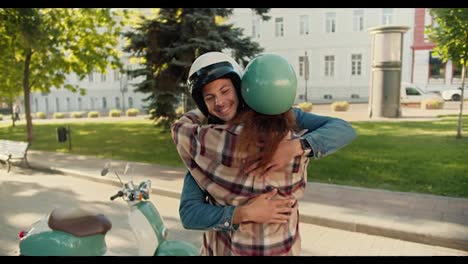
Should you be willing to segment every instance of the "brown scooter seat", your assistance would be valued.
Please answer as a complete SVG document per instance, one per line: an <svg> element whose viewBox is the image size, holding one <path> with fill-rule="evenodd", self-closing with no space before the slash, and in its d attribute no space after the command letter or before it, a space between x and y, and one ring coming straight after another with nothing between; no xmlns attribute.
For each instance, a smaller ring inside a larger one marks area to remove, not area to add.
<svg viewBox="0 0 468 264"><path fill-rule="evenodd" d="M102 214L96 214L79 209L57 208L51 212L49 217L48 224L50 228L54 230L66 232L78 237L91 236L91 235L102 234L104 235L111 229L112 225L110 221Z"/></svg>

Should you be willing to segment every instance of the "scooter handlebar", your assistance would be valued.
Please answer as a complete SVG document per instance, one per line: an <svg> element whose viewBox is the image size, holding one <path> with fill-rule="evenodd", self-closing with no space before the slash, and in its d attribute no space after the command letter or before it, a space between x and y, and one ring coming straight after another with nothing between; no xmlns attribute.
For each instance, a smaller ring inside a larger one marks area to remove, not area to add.
<svg viewBox="0 0 468 264"><path fill-rule="evenodd" d="M119 197L121 197L125 194L121 191L118 191L118 193L110 197L110 200L113 200Z"/></svg>

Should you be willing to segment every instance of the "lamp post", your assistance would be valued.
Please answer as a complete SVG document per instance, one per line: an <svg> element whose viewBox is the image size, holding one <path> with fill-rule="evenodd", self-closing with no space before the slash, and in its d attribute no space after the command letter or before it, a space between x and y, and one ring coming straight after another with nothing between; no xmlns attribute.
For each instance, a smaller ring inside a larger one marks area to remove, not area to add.
<svg viewBox="0 0 468 264"><path fill-rule="evenodd" d="M128 91L127 84L128 86L128 81L127 74L122 74L120 80L120 91L122 94L122 107L124 114L125 112L125 96L124 98L125 93Z"/></svg>
<svg viewBox="0 0 468 264"><path fill-rule="evenodd" d="M309 62L308 58L307 51L305 51L304 64L304 74L305 84L305 88L304 97L306 103L307 101L307 81L309 78Z"/></svg>

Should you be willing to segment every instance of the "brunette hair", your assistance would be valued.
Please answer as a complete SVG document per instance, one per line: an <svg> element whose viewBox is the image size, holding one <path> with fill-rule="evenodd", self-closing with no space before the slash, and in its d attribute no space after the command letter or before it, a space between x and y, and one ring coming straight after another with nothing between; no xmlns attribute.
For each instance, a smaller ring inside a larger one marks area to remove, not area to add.
<svg viewBox="0 0 468 264"><path fill-rule="evenodd" d="M266 170L266 166L271 160L281 140L291 131L299 131L292 108L286 112L276 115L269 115L261 114L252 110L247 110L237 114L235 118L227 123L238 125L243 125L236 148L236 153L247 153L248 157L255 157L257 153L261 150L261 155L259 159L259 168Z"/></svg>

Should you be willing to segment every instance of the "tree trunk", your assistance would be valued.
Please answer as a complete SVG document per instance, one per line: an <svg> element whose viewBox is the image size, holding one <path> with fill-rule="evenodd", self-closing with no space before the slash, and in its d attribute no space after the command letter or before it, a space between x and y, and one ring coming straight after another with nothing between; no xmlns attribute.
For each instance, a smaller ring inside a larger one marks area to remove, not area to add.
<svg viewBox="0 0 468 264"><path fill-rule="evenodd" d="M32 51L30 48L26 50L26 55L24 65L24 76L23 81L24 99L25 115L27 126L27 142L32 143L34 137L33 136L33 129L31 116L30 105L30 87L29 83L30 65L32 55Z"/></svg>
<svg viewBox="0 0 468 264"><path fill-rule="evenodd" d="M466 75L466 63L465 63L462 68L462 82L460 104L460 110L458 120L457 131L457 135L456 137L457 139L462 138L462 124L463 114L464 96L464 91Z"/></svg>
<svg viewBox="0 0 468 264"><path fill-rule="evenodd" d="M13 103L11 102L9 103L8 103L11 113L12 127L15 127L15 121L16 123L15 115L13 107Z"/></svg>

